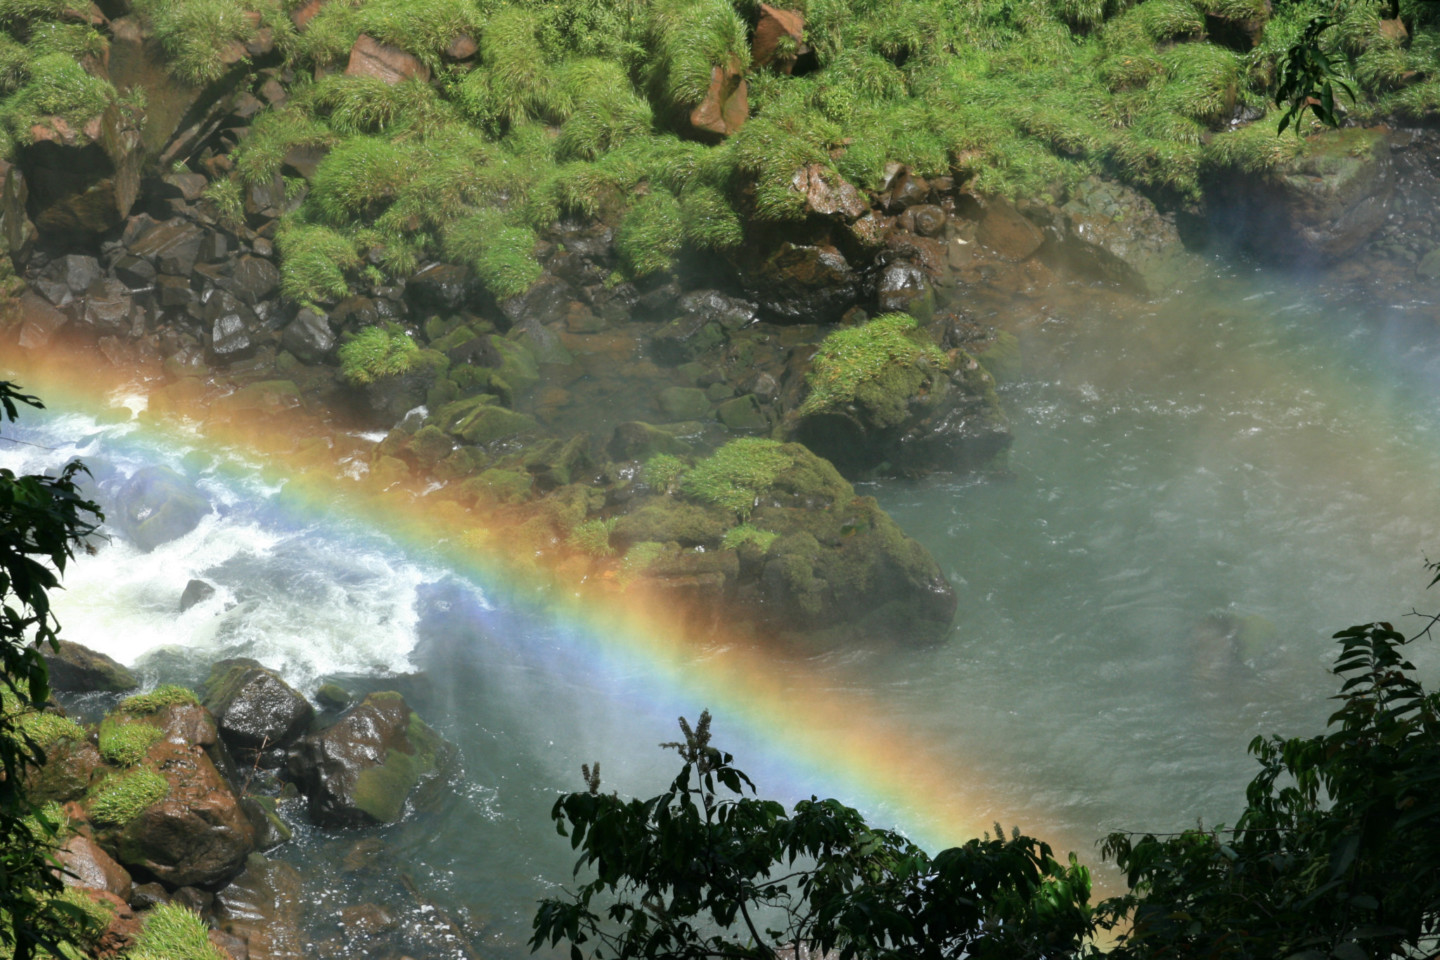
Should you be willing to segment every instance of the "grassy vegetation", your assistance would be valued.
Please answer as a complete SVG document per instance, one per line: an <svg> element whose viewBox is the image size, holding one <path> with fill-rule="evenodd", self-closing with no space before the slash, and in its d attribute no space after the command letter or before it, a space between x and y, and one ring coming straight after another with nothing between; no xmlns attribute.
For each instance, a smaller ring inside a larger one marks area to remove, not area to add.
<svg viewBox="0 0 1440 960"><path fill-rule="evenodd" d="M142 810L164 798L168 793L169 788L167 780L159 774L147 768L139 768L129 772L110 776L94 788L88 806L91 817L97 824L122 826L134 819Z"/></svg>
<svg viewBox="0 0 1440 960"><path fill-rule="evenodd" d="M124 766L133 766L143 761L150 747L163 738L163 732L157 727L147 723L123 720L108 716L101 724L99 732L99 751L107 761Z"/></svg>
<svg viewBox="0 0 1440 960"><path fill-rule="evenodd" d="M662 493L671 489L686 471L687 465L678 457L668 454L660 454L650 458L644 463L641 473L641 480L652 488Z"/></svg>
<svg viewBox="0 0 1440 960"><path fill-rule="evenodd" d="M229 229L238 230L245 223L243 192L238 181L228 178L212 180L205 189L204 196L213 206L218 221Z"/></svg>
<svg viewBox="0 0 1440 960"><path fill-rule="evenodd" d="M119 712L135 717L151 715L171 706L186 705L197 705L199 701L194 692L185 687L169 684L164 684L147 693L135 695L123 700L118 707Z"/></svg>
<svg viewBox="0 0 1440 960"><path fill-rule="evenodd" d="M379 326L364 328L352 339L340 347L338 352L342 375L354 385L367 385L387 376L399 376L409 372L417 359L419 350L412 338L403 331Z"/></svg>
<svg viewBox="0 0 1440 960"><path fill-rule="evenodd" d="M738 525L727 530L722 541L722 546L728 549L738 549L746 545L754 545L761 553L765 552L779 535L778 533L759 529L747 523Z"/></svg>
<svg viewBox="0 0 1440 960"><path fill-rule="evenodd" d="M209 941L207 924L196 912L178 904L160 904L146 914L144 924L133 948L126 956L130 960L226 960L227 955Z"/></svg>
<svg viewBox="0 0 1440 960"><path fill-rule="evenodd" d="M279 6L274 0L264 5L242 3L237 0L135 0L134 10L149 22L157 39L167 54L167 66L176 77L194 86L202 86L218 79L232 66L246 59L244 45L256 37L259 16L269 12L266 22L271 29L286 30L289 20L279 14Z"/></svg>
<svg viewBox="0 0 1440 960"><path fill-rule="evenodd" d="M40 711L29 713L23 716L17 725L21 733L35 741L42 749L46 749L63 740L77 740L85 738L85 731L79 724L69 718L53 713Z"/></svg>
<svg viewBox="0 0 1440 960"><path fill-rule="evenodd" d="M794 461L779 442L760 438L743 438L731 441L697 464L682 477L680 485L683 493L695 499L721 506L734 512L743 519L749 516L762 492L770 486L781 473L792 466Z"/></svg>
<svg viewBox="0 0 1440 960"><path fill-rule="evenodd" d="M589 555L599 557L610 557L616 552L610 543L610 536L618 521L618 516L606 519L598 518L587 520L575 526L569 536L567 542L573 548Z"/></svg>
<svg viewBox="0 0 1440 960"><path fill-rule="evenodd" d="M814 414L849 402L863 385L879 380L893 363L909 365L924 361L942 369L949 361L942 351L919 334L916 320L908 314L893 313L880 316L860 326L836 330L823 340L812 362L812 368L807 375L808 393L799 410L802 415Z"/></svg>

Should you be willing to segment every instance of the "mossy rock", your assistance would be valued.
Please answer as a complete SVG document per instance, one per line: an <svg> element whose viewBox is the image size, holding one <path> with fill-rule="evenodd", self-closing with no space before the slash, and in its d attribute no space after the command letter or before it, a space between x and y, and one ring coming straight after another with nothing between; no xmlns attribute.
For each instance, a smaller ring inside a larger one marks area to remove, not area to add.
<svg viewBox="0 0 1440 960"><path fill-rule="evenodd" d="M661 389L656 396L656 402L662 414L670 421L683 421L707 418L711 411L711 405L704 391L697 388L671 386Z"/></svg>
<svg viewBox="0 0 1440 960"><path fill-rule="evenodd" d="M484 469L490 461L490 457L477 447L471 446L458 446L448 456L434 466L433 473L436 479L443 481L457 480L472 476Z"/></svg>
<svg viewBox="0 0 1440 960"><path fill-rule="evenodd" d="M499 359L495 366L495 373L504 379L515 395L522 395L539 383L540 375L536 357L525 344L501 336L494 333L488 338Z"/></svg>
<svg viewBox="0 0 1440 960"><path fill-rule="evenodd" d="M577 434L568 440L552 439L541 442L527 449L522 459L523 467L531 473L539 487L546 490L569 484L583 476L594 472L596 467L590 448L590 437L585 434Z"/></svg>
<svg viewBox="0 0 1440 960"><path fill-rule="evenodd" d="M980 345L973 355L991 375L998 386L1019 380L1023 372L1023 356L1018 338L1012 333L1003 330L996 331L989 341Z"/></svg>
<svg viewBox="0 0 1440 960"><path fill-rule="evenodd" d="M751 393L720 403L716 410L716 418L733 432L752 433L761 433L769 428L769 423L756 397Z"/></svg>
<svg viewBox="0 0 1440 960"><path fill-rule="evenodd" d="M618 544L627 545L650 541L663 543L674 542L689 546L718 544L730 523L724 511L715 507L689 503L667 496L650 498L620 517L613 532L613 538Z"/></svg>
<svg viewBox="0 0 1440 960"><path fill-rule="evenodd" d="M125 692L140 686L136 676L127 668L108 656L73 642L60 639L58 651L52 651L47 647L43 651L50 674L51 685L55 690L82 693L99 691L112 692Z"/></svg>
<svg viewBox="0 0 1440 960"><path fill-rule="evenodd" d="M511 504L522 503L528 499L533 486L533 478L527 471L511 469L489 468L463 483L461 488L463 492L483 504Z"/></svg>
<svg viewBox="0 0 1440 960"><path fill-rule="evenodd" d="M658 455L685 456L694 452L693 446L669 430L641 421L629 421L618 425L613 432L607 448L608 454L617 460L637 460L644 461Z"/></svg>
<svg viewBox="0 0 1440 960"><path fill-rule="evenodd" d="M432 469L452 453L455 445L451 438L443 431L432 424L421 427L410 440L409 450L423 469Z"/></svg>

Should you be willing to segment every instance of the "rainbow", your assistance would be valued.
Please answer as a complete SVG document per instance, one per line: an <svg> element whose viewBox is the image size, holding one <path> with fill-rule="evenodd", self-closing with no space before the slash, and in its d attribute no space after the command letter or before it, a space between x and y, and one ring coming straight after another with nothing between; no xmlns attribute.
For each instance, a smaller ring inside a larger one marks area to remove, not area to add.
<svg viewBox="0 0 1440 960"><path fill-rule="evenodd" d="M428 495L420 481L397 483L385 489L346 476L327 438L334 428L299 410L250 411L241 416L216 415L223 405L176 407L173 397L165 397L166 416L143 416L131 440L151 448L204 448L237 476L259 468L267 481L285 483L285 508L301 521L354 520L385 535L402 549L432 561L438 553L446 567L505 605L523 606L555 623L569 661L595 667L599 677L617 677L617 696L642 692L650 708L693 717L705 706L716 716L723 746L744 743L738 763L757 774L762 795L775 785L771 773L818 795L833 795L898 829L931 851L980 835L1001 818L1050 843L1062 858L1068 849L1087 854L1092 839L1055 836L1037 811L1004 806L965 773L982 745L933 742L896 722L879 699L854 684L838 684L832 667L823 678L802 660L784 659L735 637L690 637L662 605L605 584L575 584L560 571L537 568L505 556L503 540L489 534L486 518L450 500ZM55 411L112 417L121 398L152 395L166 380L145 364L118 369L85 344L51 344L43 350L0 362L0 378L13 379ZM749 751L760 750L758 769Z"/></svg>

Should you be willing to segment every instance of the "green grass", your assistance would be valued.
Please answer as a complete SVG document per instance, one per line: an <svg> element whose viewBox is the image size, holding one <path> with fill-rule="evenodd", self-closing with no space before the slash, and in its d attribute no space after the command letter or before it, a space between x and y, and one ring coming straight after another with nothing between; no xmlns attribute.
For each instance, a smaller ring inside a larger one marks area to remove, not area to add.
<svg viewBox="0 0 1440 960"><path fill-rule="evenodd" d="M97 824L122 826L128 823L147 807L165 798L169 789L167 780L159 774L146 768L141 768L109 777L93 788L88 807L91 817Z"/></svg>
<svg viewBox="0 0 1440 960"><path fill-rule="evenodd" d="M533 252L538 237L529 226L508 224L500 211L481 209L447 225L444 233L443 248L447 257L459 263L469 264L486 287L497 299L505 299L525 292L543 272Z"/></svg>
<svg viewBox="0 0 1440 960"><path fill-rule="evenodd" d="M672 489L688 468L685 462L678 457L668 454L658 454L648 459L642 467L641 480L652 488L662 493Z"/></svg>
<svg viewBox="0 0 1440 960"><path fill-rule="evenodd" d="M15 142L30 143L33 139L32 127L52 116L61 117L78 135L85 123L100 115L117 97L110 83L91 76L68 53L57 52L35 57L28 62L28 80L0 104L0 121Z"/></svg>
<svg viewBox="0 0 1440 960"><path fill-rule="evenodd" d="M47 750L55 744L63 740L80 740L86 736L84 728L70 718L46 711L37 711L23 715L18 721L17 726L20 732L31 738L43 749Z"/></svg>
<svg viewBox="0 0 1440 960"><path fill-rule="evenodd" d="M202 86L221 78L230 66L224 62L227 52L255 38L256 26L246 15L247 9L255 9L235 0L136 0L133 8L151 24L155 36L167 54L167 66L176 77L194 86Z"/></svg>
<svg viewBox="0 0 1440 960"><path fill-rule="evenodd" d="M718 449L709 457L701 461L685 474L680 483L682 493L692 498L721 506L736 513L743 519L753 510L757 499L794 461L777 441L759 438L744 438L731 441Z"/></svg>
<svg viewBox="0 0 1440 960"><path fill-rule="evenodd" d="M166 684L158 686L150 692L129 697L123 700L118 707L118 712L134 717L140 717L153 714L172 706L183 705L196 705L200 702L192 690L178 685Z"/></svg>
<svg viewBox="0 0 1440 960"><path fill-rule="evenodd" d="M238 181L228 177L210 181L204 192L204 196L213 206L217 220L229 229L236 230L244 226L245 221L243 189Z"/></svg>
<svg viewBox="0 0 1440 960"><path fill-rule="evenodd" d="M166 903L152 908L145 916L142 929L132 950L126 954L127 960L227 960L227 955L209 941L207 924L197 913L181 905Z"/></svg>
<svg viewBox="0 0 1440 960"><path fill-rule="evenodd" d="M778 533L759 529L749 524L740 524L727 530L722 541L722 546L727 549L738 549L746 545L753 545L763 554L779 535Z"/></svg>
<svg viewBox="0 0 1440 960"><path fill-rule="evenodd" d="M613 517L605 519L598 518L587 520L575 526L567 538L567 542L572 548L595 557L610 557L616 552L610 543L610 536L619 518Z"/></svg>
<svg viewBox="0 0 1440 960"><path fill-rule="evenodd" d="M281 273L281 289L287 298L303 303L342 299L350 289L345 272L358 268L360 261L354 241L324 226L307 224L294 220L285 220L276 236L276 244L282 256Z"/></svg>
<svg viewBox="0 0 1440 960"><path fill-rule="evenodd" d="M162 729L147 723L122 720L116 717L107 717L101 724L99 732L99 749L102 756L109 762L124 766L134 766L144 760L150 748L164 736Z"/></svg>
<svg viewBox="0 0 1440 960"><path fill-rule="evenodd" d="M932 344L916 339L917 323L909 314L893 313L880 316L862 325L834 331L821 342L807 377L809 392L799 409L800 415L811 415L852 401L861 385L880 379L890 365L928 362L941 369L949 363L944 353Z"/></svg>
<svg viewBox="0 0 1440 960"><path fill-rule="evenodd" d="M402 331L373 325L363 329L352 339L340 347L338 352L342 375L353 385L367 385L385 377L400 376L411 371L419 355L419 348L408 334Z"/></svg>
<svg viewBox="0 0 1440 960"><path fill-rule="evenodd" d="M674 195L667 190L657 187L647 196L640 199L622 219L616 232L616 249L634 276L642 276L672 269L674 256L679 252L683 239L684 226L681 205Z"/></svg>

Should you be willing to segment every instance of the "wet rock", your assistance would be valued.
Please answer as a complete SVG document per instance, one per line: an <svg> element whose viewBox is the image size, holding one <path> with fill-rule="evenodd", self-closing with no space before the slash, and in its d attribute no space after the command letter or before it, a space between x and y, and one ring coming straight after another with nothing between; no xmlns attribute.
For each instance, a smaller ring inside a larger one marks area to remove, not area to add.
<svg viewBox="0 0 1440 960"><path fill-rule="evenodd" d="M1393 167L1385 129L1349 128L1321 133L1307 140L1303 155L1264 175L1233 171L1215 185L1216 209L1223 228L1231 230L1258 256L1273 262L1331 262L1348 255L1373 234L1386 218L1394 191Z"/></svg>
<svg viewBox="0 0 1440 960"><path fill-rule="evenodd" d="M163 885L152 881L141 884L135 884L132 888L130 903L131 907L137 910L151 909L155 906L170 903L170 897Z"/></svg>
<svg viewBox="0 0 1440 960"><path fill-rule="evenodd" d="M60 876L65 885L102 889L127 902L132 895L132 879L129 873L86 834L80 833L69 838L56 853Z"/></svg>
<svg viewBox="0 0 1440 960"><path fill-rule="evenodd" d="M944 233L947 220L947 216L944 209L937 205L931 204L925 204L914 207L909 211L913 220L915 232L926 237L938 237Z"/></svg>
<svg viewBox="0 0 1440 960"><path fill-rule="evenodd" d="M336 342L326 315L310 308L303 308L298 311L295 319L283 329L281 336L281 346L302 361L311 364L322 363L330 357L335 349Z"/></svg>
<svg viewBox="0 0 1440 960"><path fill-rule="evenodd" d="M772 66L778 71L787 74L793 70L796 59L810 50L804 41L804 14L800 11L781 9L762 3L760 7L760 14L751 43L752 65L757 68Z"/></svg>
<svg viewBox="0 0 1440 960"><path fill-rule="evenodd" d="M238 873L255 846L255 831L231 790L197 740L178 737L167 728L172 737L151 748L150 759L169 784L168 796L146 808L121 829L117 844L119 861L172 886L218 887ZM177 718L170 728L182 722Z"/></svg>
<svg viewBox="0 0 1440 960"><path fill-rule="evenodd" d="M1115 284L1144 296L1155 296L1186 283L1197 275L1200 268L1195 258L1186 252L1172 217L1163 216L1148 199L1129 187L1092 177L1078 185L1049 228L1052 243L1045 253L1048 259L1066 269Z"/></svg>
<svg viewBox="0 0 1440 960"><path fill-rule="evenodd" d="M51 686L58 691L81 693L100 691L122 692L134 689L139 685L138 680L130 670L109 656L79 644L61 639L57 651L43 650L50 675Z"/></svg>
<svg viewBox="0 0 1440 960"><path fill-rule="evenodd" d="M931 189L930 184L923 178L906 169L900 172L892 181L889 188L888 212L893 212L928 202Z"/></svg>
<svg viewBox="0 0 1440 960"><path fill-rule="evenodd" d="M96 773L104 764L95 746L87 740L63 740L46 748L46 763L27 772L25 779L25 795L36 802L56 801L62 803L82 798L89 788Z"/></svg>
<svg viewBox="0 0 1440 960"><path fill-rule="evenodd" d="M710 404L703 390L693 388L675 387L665 387L657 393L656 402L662 414L671 421L693 420L708 417L711 411Z"/></svg>
<svg viewBox="0 0 1440 960"><path fill-rule="evenodd" d="M634 504L617 522L612 535L615 542L626 546L641 542L676 543L686 547L713 545L720 541L730 521L724 511L711 505L691 503L668 496L657 496Z"/></svg>
<svg viewBox="0 0 1440 960"><path fill-rule="evenodd" d="M31 291L27 291L19 297L19 346L28 350L42 349L49 344L55 335L70 320L66 315L44 299Z"/></svg>
<svg viewBox="0 0 1440 960"><path fill-rule="evenodd" d="M188 279L184 277L165 275L158 275L155 282L157 298L160 305L167 308L182 308L191 304L197 299Z"/></svg>
<svg viewBox="0 0 1440 960"><path fill-rule="evenodd" d="M50 124L31 128L36 141L19 150L19 164L25 175L29 195L27 206L38 234L54 239L88 243L122 223L138 196L141 157L135 132L117 128L118 115L100 123L89 123L83 132L69 130L58 116ZM93 137L101 137L105 143L94 142Z"/></svg>
<svg viewBox="0 0 1440 960"><path fill-rule="evenodd" d="M373 77L392 85L414 77L428 83L431 71L420 60L400 49L380 42L365 34L360 34L350 52L349 61L345 71L346 76L364 76Z"/></svg>
<svg viewBox="0 0 1440 960"><path fill-rule="evenodd" d="M769 428L769 423L755 396L751 393L721 403L716 409L716 416L731 432L755 433L762 432Z"/></svg>
<svg viewBox="0 0 1440 960"><path fill-rule="evenodd" d="M198 579L190 579L181 595L178 608L180 613L184 613L193 607L207 600L215 594L215 588L208 582Z"/></svg>
<svg viewBox="0 0 1440 960"><path fill-rule="evenodd" d="M252 854L246 861L244 871L215 896L215 915L220 929L244 942L251 960L304 960L308 955L299 926L306 901L301 876L291 864L268 859L259 854Z"/></svg>
<svg viewBox="0 0 1440 960"><path fill-rule="evenodd" d="M0 255L8 255L17 260L24 260L29 254L37 233L35 226L28 216L27 207L29 192L23 171L18 165L0 159Z"/></svg>
<svg viewBox="0 0 1440 960"><path fill-rule="evenodd" d="M106 907L110 918L104 929L94 939L87 952L98 960L128 955L141 932L142 923L127 903L108 891L86 887L84 893L93 901Z"/></svg>
<svg viewBox="0 0 1440 960"><path fill-rule="evenodd" d="M910 262L902 261L889 264L882 270L876 284L877 308L882 312L907 312L923 324L928 323L934 314L935 306L934 292L924 271Z"/></svg>
<svg viewBox="0 0 1440 960"><path fill-rule="evenodd" d="M470 273L466 268L452 264L434 263L422 268L408 280L405 290L407 296L421 312L428 311L454 312L460 309L470 298L474 282Z"/></svg>
<svg viewBox="0 0 1440 960"><path fill-rule="evenodd" d="M397 821L403 814L407 800L421 781L439 770L447 748L439 736L414 714L398 692L372 693L329 728L301 740L293 750L287 769L308 799L311 818L321 826L356 826Z"/></svg>
<svg viewBox="0 0 1440 960"><path fill-rule="evenodd" d="M525 293L505 299L500 305L501 311L512 326L519 326L528 321L544 325L565 319L573 295L567 283L552 276L543 276Z"/></svg>
<svg viewBox="0 0 1440 960"><path fill-rule="evenodd" d="M129 246L131 255L143 258L154 264L160 273L178 277L188 277L197 261L204 236L203 230L197 225L181 218L173 218L159 224L144 233Z"/></svg>
<svg viewBox="0 0 1440 960"><path fill-rule="evenodd" d="M231 277L235 285L234 292L246 302L253 305L272 296L279 289L280 279L280 270L268 260L255 256L245 255L235 261Z"/></svg>
<svg viewBox="0 0 1440 960"><path fill-rule="evenodd" d="M121 281L107 277L96 281L86 298L80 321L98 335L112 335L127 334L131 327L133 303L126 286Z"/></svg>
<svg viewBox="0 0 1440 960"><path fill-rule="evenodd" d="M215 664L205 685L206 692L203 704L215 717L219 735L240 763L254 763L263 752L288 746L306 730L314 714L313 708L304 697L288 685L279 674L252 660L240 658L219 661Z"/></svg>
<svg viewBox="0 0 1440 960"><path fill-rule="evenodd" d="M91 285L102 277L103 272L95 257L70 254L51 261L36 279L35 287L56 306L62 306L73 299L84 296Z"/></svg>
<svg viewBox="0 0 1440 960"><path fill-rule="evenodd" d="M115 277L131 290L137 290L151 287L154 283L157 275L154 265L148 261L132 255L125 255L116 261L114 268Z"/></svg>
<svg viewBox="0 0 1440 960"><path fill-rule="evenodd" d="M606 449L611 457L619 461L636 460L642 461L659 454L682 456L692 452L692 446L665 429L640 421L630 421L616 425Z"/></svg>
<svg viewBox="0 0 1440 960"><path fill-rule="evenodd" d="M766 316L776 322L824 323L836 320L857 301L860 295L860 280L841 250L827 243L799 243L783 240L768 251L756 251L741 272L748 296L755 301Z"/></svg>
<svg viewBox="0 0 1440 960"><path fill-rule="evenodd" d="M315 701L322 709L330 711L337 711L345 709L353 699L345 688L334 682L328 682L323 684L316 690Z"/></svg>
<svg viewBox="0 0 1440 960"><path fill-rule="evenodd" d="M207 325L208 341L207 356L212 363L225 364L251 356L259 345L254 332L260 324L252 309L228 291L215 290L205 303L202 316Z"/></svg>
<svg viewBox="0 0 1440 960"><path fill-rule="evenodd" d="M195 486L182 476L165 467L151 466L138 469L121 489L117 497L116 509L108 513L110 519L128 539L147 552L160 545L179 538L193 530L210 510L210 504Z"/></svg>
<svg viewBox="0 0 1440 960"><path fill-rule="evenodd" d="M1000 198L986 200L976 236L979 241L1007 260L1014 261L1025 260L1039 250L1046 238L1041 229L1025 217L1009 202Z"/></svg>
<svg viewBox="0 0 1440 960"><path fill-rule="evenodd" d="M748 118L748 86L739 60L732 56L725 64L712 67L710 84L700 103L691 110L689 117L690 125L695 132L710 134L721 137L727 136L739 130Z"/></svg>
<svg viewBox="0 0 1440 960"><path fill-rule="evenodd" d="M791 189L804 197L806 212L821 216L836 217L846 222L853 222L869 212L869 205L856 188L823 165L812 164L797 169L792 179Z"/></svg>
<svg viewBox="0 0 1440 960"><path fill-rule="evenodd" d="M189 203L199 200L207 186L208 182L204 175L186 171L167 174L161 178L162 187L156 192L161 198L172 197Z"/></svg>

